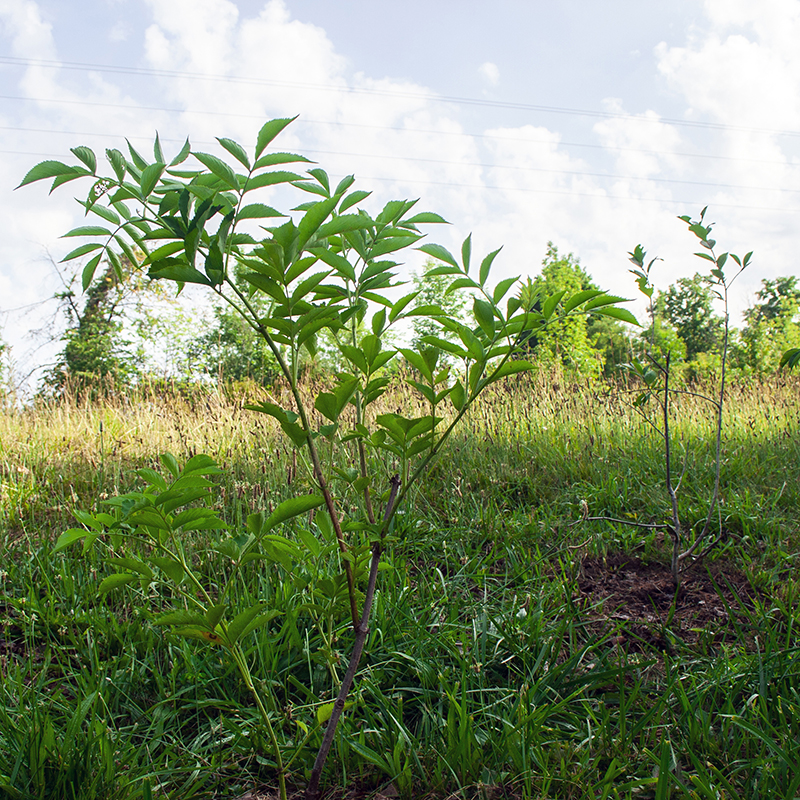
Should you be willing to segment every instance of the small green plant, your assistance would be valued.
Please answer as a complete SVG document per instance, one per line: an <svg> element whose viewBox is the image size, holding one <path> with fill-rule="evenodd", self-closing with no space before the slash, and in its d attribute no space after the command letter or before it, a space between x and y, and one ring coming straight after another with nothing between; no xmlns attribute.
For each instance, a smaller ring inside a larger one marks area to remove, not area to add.
<svg viewBox="0 0 800 800"><path fill-rule="evenodd" d="M273 419L296 450L301 480L293 482L301 493L279 505L270 516L250 515L246 530L228 533L212 546L230 561L225 575L210 581L187 555L183 541L189 531L226 529L208 505L208 477L219 468L206 456L196 456L181 468L169 455L163 458L172 482L151 469L139 472L148 487L110 501L114 514L78 515L85 528L66 531L57 544L57 550L82 539L87 552L101 539L114 551L109 554L114 572L99 585L102 592L124 585L163 583L172 587L172 607L155 620L182 635L223 647L255 698L270 740L282 798L286 797L286 771L309 737L302 737L292 756L284 760L262 692L253 677L241 642L256 628L268 624L277 611L258 604L229 609L225 588L239 571L261 560L282 564L289 572L302 553L294 541L278 532L279 524L321 508L298 534L311 551L329 542L335 547L325 584L332 597L341 598L354 633L351 656L334 703L320 704L317 723L327 723L305 794L317 798L320 778L365 647L382 554L393 539L395 514L484 390L504 378L531 369L532 363L518 358L520 338L571 314L593 314L634 322L631 313L615 305L621 300L596 289L541 298L532 311L510 293L518 278L488 283L496 250L473 269L470 236L463 243L459 260L440 245L421 243L420 225L445 222L438 214L413 212L416 201L390 201L374 217L359 206L371 193L353 189L352 175L333 185L325 171L313 166L303 175L286 170L284 165L310 163L301 155L266 150L291 119L267 121L259 133L252 158L236 141L217 139L234 163L186 146L168 163L157 136L151 162L129 145L130 159L117 149L105 152L113 174L98 175L96 155L87 147L73 148L79 166L46 160L32 169L20 185L53 178L53 188L82 177L93 183L82 206L106 224L80 226L65 235L90 240L67 254L65 261L91 255L82 273L85 288L104 259L119 272L122 252L132 263L148 267L151 279L204 286L239 314L270 348L292 401L268 397L248 407ZM440 262L427 275L451 277L447 293L468 289L474 294L470 324L449 317L437 305L415 305L417 291L398 296L397 259L412 246ZM302 366L321 332L330 331L345 364L328 386L308 392L301 382ZM379 403L389 384L388 366L400 353L414 371L408 382L423 412L386 412ZM435 321L450 336L425 334L416 348L386 346L388 332L402 320L422 317ZM256 200L256 191L281 195L297 189L305 199L285 213ZM135 558L122 553L133 542L148 553ZM457 365L443 364L442 352L454 357ZM287 577L287 590L303 591ZM191 156L200 166L183 166Z"/></svg>
<svg viewBox="0 0 800 800"><path fill-rule="evenodd" d="M702 395L685 388L676 388L673 382L673 367L670 349L656 347L656 322L652 299L654 291L650 274L656 258L646 263L646 253L639 244L628 256L637 269L631 270L641 291L650 302L652 342L643 361L635 359L630 368L646 387L634 400L634 406L642 410L651 399L659 404L660 428L658 422L652 423L664 441L665 486L670 505L670 522L663 525L648 525L644 527L667 529L672 540L671 570L675 586L679 585L682 571L696 559L701 558L720 542L724 534L719 505L722 459L722 439L730 330L728 289L750 262L752 251L741 258L735 254L715 253L716 241L710 237L712 225L705 222L706 207L696 222L689 216L679 217L699 240L703 251L694 254L712 264L709 274L704 279L715 297L723 303L722 335L719 347L720 367L717 389L714 395ZM678 495L686 467L676 482L674 468L674 444L671 430L672 404L675 396L693 394L708 402L714 410L714 483L706 515L699 530L685 530L679 509ZM732 277L726 273L725 267L729 257L738 266ZM715 539L707 542L713 527L716 531Z"/></svg>

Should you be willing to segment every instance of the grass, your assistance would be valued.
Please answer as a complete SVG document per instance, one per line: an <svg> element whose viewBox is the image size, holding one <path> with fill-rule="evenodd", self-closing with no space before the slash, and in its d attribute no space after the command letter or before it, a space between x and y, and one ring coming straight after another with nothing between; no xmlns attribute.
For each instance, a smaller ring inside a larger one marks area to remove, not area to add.
<svg viewBox="0 0 800 800"><path fill-rule="evenodd" d="M667 552L657 534L606 522L574 523L583 513L662 522L667 511L660 450L650 424L632 409L623 387L578 384L561 376L541 375L498 386L478 407L397 521L396 540L386 557L364 662L325 775L329 791L371 793L391 782L402 797L629 798L769 798L800 795L800 713L796 562L798 547L799 384L792 378L734 385L728 398L721 523L728 535L715 557L748 575L761 592L731 617L731 631L721 643L711 633L697 646L675 635L668 654L648 644L627 647L634 622L616 619L576 590L581 558L632 551L666 567ZM0 414L0 524L3 627L0 633L0 796L20 798L232 798L274 782L274 764L255 706L238 676L216 648L167 635L149 621L163 599L149 587L96 596L103 563L73 550L52 556L54 538L75 522L72 513L136 486L135 467L154 466L164 450L180 458L204 451L221 463L218 507L232 525L304 488L303 469L268 419L243 410L241 399L218 394L143 394L89 403L76 398ZM266 602L282 614L248 640L248 657L263 686L295 784L302 787L320 739L316 713L333 696L349 650L347 615L325 581L324 555L292 567L254 567L232 592L240 603ZM678 404L674 438L687 465L680 498L684 520L703 519L713 477L712 430L702 401L686 395ZM205 534L195 534L191 544L209 584L225 581L225 567ZM398 387L386 404L408 402Z"/></svg>

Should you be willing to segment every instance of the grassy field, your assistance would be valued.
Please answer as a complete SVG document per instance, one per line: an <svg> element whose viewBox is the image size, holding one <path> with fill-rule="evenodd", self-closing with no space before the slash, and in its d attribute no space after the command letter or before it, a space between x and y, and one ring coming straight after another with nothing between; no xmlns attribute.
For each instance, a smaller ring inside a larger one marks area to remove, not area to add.
<svg viewBox="0 0 800 800"><path fill-rule="evenodd" d="M710 558L694 568L681 595L634 594L644 580L668 574L668 546L660 531L580 518L589 515L662 523L667 515L662 443L622 386L586 385L544 374L499 385L481 401L400 516L382 574L366 653L324 777L330 796L481 797L548 798L793 798L800 795L800 723L797 554L800 537L800 382L782 377L732 386L725 425L720 524L725 536ZM162 599L153 587L125 588L99 599L96 588L107 567L78 548L52 555L54 539L74 524L73 509L98 510L102 500L137 487L136 467L159 467L158 454L210 454L225 470L216 480L219 512L233 526L307 488L302 466L270 420L243 409L242 398L218 393L152 393L91 403L73 399L0 413L0 524L3 627L0 636L0 795L17 798L233 798L275 786L273 758L250 695L217 646L177 638L150 623ZM335 693L353 639L346 614L318 594L324 564L255 567L231 591L237 602L264 601L281 615L249 638L246 651L267 699L293 783L302 788L321 735L316 713ZM685 395L676 406L675 436L682 517L689 525L704 520L713 480L713 430L707 403ZM199 570L212 585L226 581L225 564L202 533L190 541ZM602 588L618 577L629 582L615 602ZM387 408L409 402L400 386L386 397Z"/></svg>

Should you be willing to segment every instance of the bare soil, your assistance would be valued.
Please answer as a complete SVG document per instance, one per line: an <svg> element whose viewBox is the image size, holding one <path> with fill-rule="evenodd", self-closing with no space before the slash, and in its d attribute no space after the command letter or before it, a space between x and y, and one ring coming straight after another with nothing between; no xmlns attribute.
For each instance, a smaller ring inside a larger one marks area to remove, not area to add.
<svg viewBox="0 0 800 800"><path fill-rule="evenodd" d="M619 644L627 643L631 651L656 650L671 652L679 641L687 645L718 646L727 642L746 646L755 631L751 616L757 591L742 572L729 563L723 562L694 566L683 578L676 592L668 565L620 553L601 558L588 558L583 561L577 583L577 600L582 603L587 613L599 623L615 625Z"/></svg>

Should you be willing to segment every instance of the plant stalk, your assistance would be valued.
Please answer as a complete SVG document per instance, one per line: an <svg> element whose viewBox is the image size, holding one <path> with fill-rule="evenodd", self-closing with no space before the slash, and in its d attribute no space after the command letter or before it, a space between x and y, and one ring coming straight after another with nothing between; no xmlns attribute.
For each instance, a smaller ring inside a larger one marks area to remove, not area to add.
<svg viewBox="0 0 800 800"><path fill-rule="evenodd" d="M316 758L305 794L306 800L316 800L319 796L319 785L320 777L333 742L338 724L345 707L346 699L352 686L360 661L369 631L369 622L376 584L379 563L383 550L383 540L385 536L386 526L392 515L400 484L400 477L396 475L391 480L391 489L385 512L379 541L373 544L369 578L361 618L357 628L351 657L325 731L324 737Z"/></svg>

